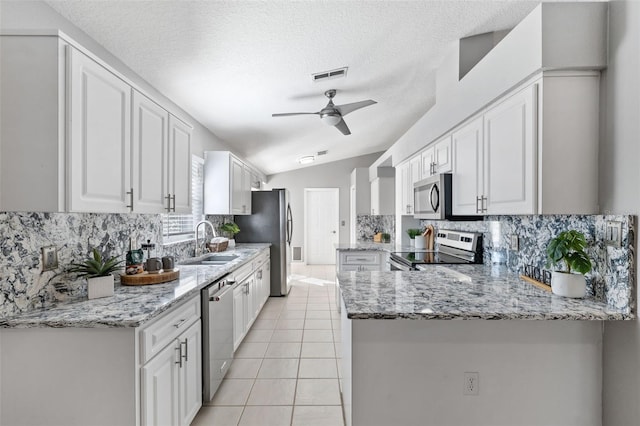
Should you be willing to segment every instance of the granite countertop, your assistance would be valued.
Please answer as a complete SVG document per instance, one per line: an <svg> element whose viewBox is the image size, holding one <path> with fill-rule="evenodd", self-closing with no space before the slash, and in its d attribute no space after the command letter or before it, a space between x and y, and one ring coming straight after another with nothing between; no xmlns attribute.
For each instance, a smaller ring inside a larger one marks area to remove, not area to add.
<svg viewBox="0 0 640 426"><path fill-rule="evenodd" d="M503 266L467 265L450 265L444 266L430 265L423 271L362 272L338 273L338 279L348 318L355 319L438 319L565 320L623 320L634 319L635 315L627 310L614 310L604 303L590 299L573 299L561 297L540 289L522 280Z"/></svg>
<svg viewBox="0 0 640 426"><path fill-rule="evenodd" d="M123 286L116 284L114 295L110 297L62 303L50 308L31 311L12 317L0 320L0 328L31 328L38 327L63 328L67 327L84 328L117 328L138 327L171 308L198 294L201 289L221 277L256 258L264 249L268 249L271 244L238 244L234 250L229 250L224 253L238 254L239 258L224 265L209 266L193 265L177 265L180 271L180 279L166 283L141 286Z"/></svg>

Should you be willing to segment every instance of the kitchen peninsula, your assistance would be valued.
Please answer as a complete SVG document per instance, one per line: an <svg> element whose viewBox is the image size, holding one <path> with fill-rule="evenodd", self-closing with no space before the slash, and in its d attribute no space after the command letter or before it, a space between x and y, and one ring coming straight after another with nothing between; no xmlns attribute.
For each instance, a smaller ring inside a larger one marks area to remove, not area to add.
<svg viewBox="0 0 640 426"><path fill-rule="evenodd" d="M337 274L340 287L343 349L342 367L344 408L347 425L431 424L446 425L472 424L477 425L542 424L549 425L601 425L602 355L602 320L625 320L635 318L630 309L614 309L596 300L562 298L529 285L503 267L475 265L429 266L427 271L397 272L354 272ZM475 395L465 395L465 372L479 374Z"/></svg>

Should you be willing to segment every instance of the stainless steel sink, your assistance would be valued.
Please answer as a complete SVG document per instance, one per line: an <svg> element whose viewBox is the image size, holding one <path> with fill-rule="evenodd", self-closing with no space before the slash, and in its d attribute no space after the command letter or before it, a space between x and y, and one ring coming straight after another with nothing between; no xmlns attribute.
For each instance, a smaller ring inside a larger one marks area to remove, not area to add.
<svg viewBox="0 0 640 426"><path fill-rule="evenodd" d="M233 254L217 254L216 253L212 254L206 255L200 258L186 260L180 263L186 265L223 265L232 261L238 258L240 256Z"/></svg>

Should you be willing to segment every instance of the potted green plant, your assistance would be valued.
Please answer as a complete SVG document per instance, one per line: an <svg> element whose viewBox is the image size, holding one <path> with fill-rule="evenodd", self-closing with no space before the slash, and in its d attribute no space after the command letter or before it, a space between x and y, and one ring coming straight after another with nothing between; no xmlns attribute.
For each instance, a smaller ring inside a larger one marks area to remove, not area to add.
<svg viewBox="0 0 640 426"><path fill-rule="evenodd" d="M235 245L235 235L240 232L240 228L238 226L235 222L231 221L232 222L227 222L222 224L220 228L221 230L229 240L229 247L234 247Z"/></svg>
<svg viewBox="0 0 640 426"><path fill-rule="evenodd" d="M415 237L421 235L422 233L420 229L411 229L411 228L406 231L410 239L410 246L415 246Z"/></svg>
<svg viewBox="0 0 640 426"><path fill-rule="evenodd" d="M566 297L579 298L584 297L586 289L586 282L584 274L588 273L592 267L592 263L584 250L587 246L587 242L583 233L575 230L564 231L550 241L546 250L547 256L550 264L556 267L564 267L564 270L554 270L552 273L551 285L553 293Z"/></svg>
<svg viewBox="0 0 640 426"><path fill-rule="evenodd" d="M92 248L92 253L87 259L80 263L72 263L68 269L68 272L77 274L78 276L87 278L88 292L88 299L111 296L114 294L114 279L113 272L119 270L124 260L119 260L115 257L105 258L96 248Z"/></svg>

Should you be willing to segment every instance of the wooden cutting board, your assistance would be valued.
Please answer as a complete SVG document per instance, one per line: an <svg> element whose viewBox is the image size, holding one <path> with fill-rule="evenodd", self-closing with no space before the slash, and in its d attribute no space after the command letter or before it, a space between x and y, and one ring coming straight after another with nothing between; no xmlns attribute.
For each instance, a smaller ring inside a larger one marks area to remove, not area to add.
<svg viewBox="0 0 640 426"><path fill-rule="evenodd" d="M138 285L146 285L157 284L172 281L178 279L180 275L180 271L176 269L166 272L162 272L155 274L150 274L146 271L142 273L133 275L121 275L120 279L122 285L129 285L133 286Z"/></svg>

